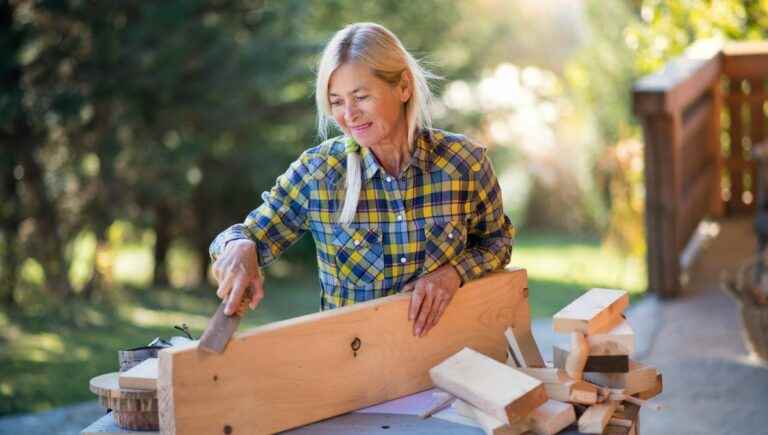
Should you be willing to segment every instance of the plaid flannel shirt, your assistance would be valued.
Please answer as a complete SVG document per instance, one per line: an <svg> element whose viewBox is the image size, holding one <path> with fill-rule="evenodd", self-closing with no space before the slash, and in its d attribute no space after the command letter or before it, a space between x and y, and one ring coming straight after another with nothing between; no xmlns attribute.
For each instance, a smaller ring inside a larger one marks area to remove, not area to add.
<svg viewBox="0 0 768 435"><path fill-rule="evenodd" d="M214 261L228 242L237 239L250 239L256 243L259 263L263 267L275 260L281 253L307 231L311 232L316 246L321 288L321 309L333 308L397 293L407 283L448 263L452 265L465 283L509 263L515 229L503 211L500 188L484 148L474 144L463 136L438 130L423 130L417 135L410 163L397 178L387 174L369 149L360 147L363 180L358 207L352 224L337 224L345 193L346 158L344 137L336 137L306 151L278 178L272 190L262 193L263 203L249 214L243 223L234 225L218 235L210 246L210 254Z"/></svg>

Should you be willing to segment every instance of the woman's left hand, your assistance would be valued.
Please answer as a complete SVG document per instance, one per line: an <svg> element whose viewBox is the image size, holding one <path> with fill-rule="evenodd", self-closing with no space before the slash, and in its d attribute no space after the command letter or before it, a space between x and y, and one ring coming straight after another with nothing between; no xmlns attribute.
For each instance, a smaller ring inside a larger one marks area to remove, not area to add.
<svg viewBox="0 0 768 435"><path fill-rule="evenodd" d="M406 284L403 289L404 292L412 291L409 312L409 321L415 321L413 329L414 336L424 336L437 324L461 283L461 278L453 267L448 263L421 277L414 282Z"/></svg>

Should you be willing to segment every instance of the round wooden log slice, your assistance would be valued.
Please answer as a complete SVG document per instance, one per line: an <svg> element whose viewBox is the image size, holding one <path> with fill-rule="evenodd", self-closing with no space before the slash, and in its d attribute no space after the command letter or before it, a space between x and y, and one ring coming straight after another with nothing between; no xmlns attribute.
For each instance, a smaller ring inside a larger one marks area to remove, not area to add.
<svg viewBox="0 0 768 435"><path fill-rule="evenodd" d="M100 396L104 396L109 398L124 399L151 399L156 398L156 391L131 389L121 389L118 382L119 376L119 372L113 372L94 377L90 381L90 390L94 393Z"/></svg>
<svg viewBox="0 0 768 435"><path fill-rule="evenodd" d="M117 425L124 429L129 430L158 431L159 429L159 414L156 412L142 412L120 411L113 411L113 416Z"/></svg>
<svg viewBox="0 0 768 435"><path fill-rule="evenodd" d="M118 382L119 372L114 372L98 376L91 379L89 385L91 391L99 396L100 405L112 410L114 418L119 427L129 430L159 430L159 416L156 391L125 389L120 388Z"/></svg>

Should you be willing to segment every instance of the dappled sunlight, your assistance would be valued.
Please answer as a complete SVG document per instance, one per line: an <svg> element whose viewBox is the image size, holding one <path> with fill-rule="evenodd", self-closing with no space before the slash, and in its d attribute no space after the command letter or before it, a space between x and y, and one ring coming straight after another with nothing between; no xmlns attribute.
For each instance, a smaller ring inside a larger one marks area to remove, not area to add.
<svg viewBox="0 0 768 435"><path fill-rule="evenodd" d="M204 329L208 322L208 317L178 311L166 310L153 310L141 307L127 307L120 309L121 315L135 325L142 327L164 327L171 328L175 325L180 325L186 323L191 329Z"/></svg>

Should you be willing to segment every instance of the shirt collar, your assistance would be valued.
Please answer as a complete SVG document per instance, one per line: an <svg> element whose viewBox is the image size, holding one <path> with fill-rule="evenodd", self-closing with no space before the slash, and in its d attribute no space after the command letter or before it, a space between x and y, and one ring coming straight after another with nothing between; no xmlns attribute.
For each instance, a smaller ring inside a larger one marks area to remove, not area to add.
<svg viewBox="0 0 768 435"><path fill-rule="evenodd" d="M416 135L414 147L409 165L416 166L425 172L429 172L431 166L430 155L434 145L434 138L429 130L420 130ZM378 162L372 151L366 147L360 147L361 158L363 167L363 172L365 180L371 179L378 171L385 172Z"/></svg>

